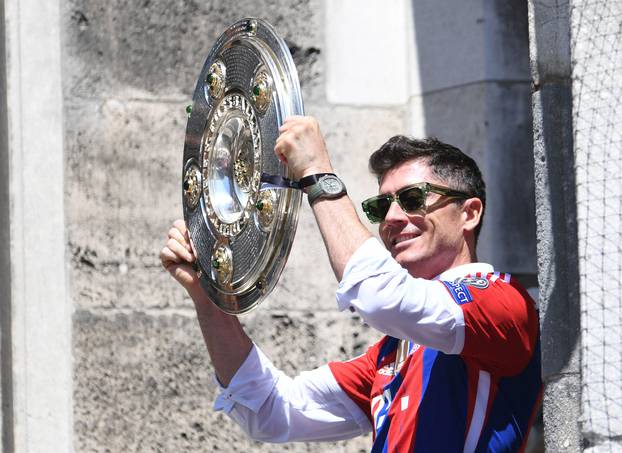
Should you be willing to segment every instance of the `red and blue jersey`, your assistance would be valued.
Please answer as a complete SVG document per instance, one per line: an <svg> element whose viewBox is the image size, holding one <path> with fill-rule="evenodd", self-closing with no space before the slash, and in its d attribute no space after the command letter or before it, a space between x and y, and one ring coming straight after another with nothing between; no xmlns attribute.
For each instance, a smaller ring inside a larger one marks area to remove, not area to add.
<svg viewBox="0 0 622 453"><path fill-rule="evenodd" d="M347 362L331 362L329 366L340 387L367 415L374 428L374 441L372 452L425 452L518 451L523 449L541 398L542 388L540 363L538 315L535 304L527 292L509 274L491 273L486 275L474 274L453 282L437 281L461 308L464 319L464 346L459 354L449 354L408 341L385 336L362 356Z"/></svg>

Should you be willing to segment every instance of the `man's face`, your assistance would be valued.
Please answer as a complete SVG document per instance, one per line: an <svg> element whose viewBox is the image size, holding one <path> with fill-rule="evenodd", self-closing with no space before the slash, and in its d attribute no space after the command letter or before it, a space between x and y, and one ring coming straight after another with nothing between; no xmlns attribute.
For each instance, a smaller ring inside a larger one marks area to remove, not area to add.
<svg viewBox="0 0 622 453"><path fill-rule="evenodd" d="M462 206L453 200L431 192L426 201L427 207L413 214L406 214L394 201L379 229L380 235L385 245L395 259L414 277L433 278L445 270L468 261L468 248L465 241L462 228L464 221ZM387 172L382 179L379 189L379 194L393 194L401 188L420 182L427 182L445 186L449 184L435 177L432 171L423 161L415 160L402 163Z"/></svg>

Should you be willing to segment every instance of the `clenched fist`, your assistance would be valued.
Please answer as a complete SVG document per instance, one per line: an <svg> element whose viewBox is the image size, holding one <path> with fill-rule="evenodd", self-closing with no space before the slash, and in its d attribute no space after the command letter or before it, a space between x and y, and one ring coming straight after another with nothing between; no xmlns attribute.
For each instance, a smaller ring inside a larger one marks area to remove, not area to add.
<svg viewBox="0 0 622 453"><path fill-rule="evenodd" d="M275 152L279 159L287 165L290 173L290 178L297 180L307 175L321 173L329 173L333 171L324 140L317 121L314 117L296 116L287 117L279 130L280 134L275 144Z"/></svg>
<svg viewBox="0 0 622 453"><path fill-rule="evenodd" d="M191 263L195 263L196 257L193 251L185 222L179 218L173 224L171 228L168 232L168 238L165 247L161 250L160 255L162 266L190 293L200 288L199 278Z"/></svg>

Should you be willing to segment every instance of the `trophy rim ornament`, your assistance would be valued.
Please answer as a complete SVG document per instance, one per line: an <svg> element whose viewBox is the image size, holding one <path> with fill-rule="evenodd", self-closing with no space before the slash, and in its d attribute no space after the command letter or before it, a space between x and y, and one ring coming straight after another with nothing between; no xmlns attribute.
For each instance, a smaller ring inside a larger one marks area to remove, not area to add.
<svg viewBox="0 0 622 453"><path fill-rule="evenodd" d="M244 314L256 308L275 287L284 268L294 239L302 196L302 191L289 187L280 187L264 182L263 177L288 179L287 167L274 155L273 150L280 126L288 115L304 115L298 75L288 46L267 21L256 18L245 18L228 27L211 48L198 79L191 104L186 110L188 114L182 169L182 200L184 215L196 257L195 268L201 284L211 301L223 311L230 314Z"/></svg>

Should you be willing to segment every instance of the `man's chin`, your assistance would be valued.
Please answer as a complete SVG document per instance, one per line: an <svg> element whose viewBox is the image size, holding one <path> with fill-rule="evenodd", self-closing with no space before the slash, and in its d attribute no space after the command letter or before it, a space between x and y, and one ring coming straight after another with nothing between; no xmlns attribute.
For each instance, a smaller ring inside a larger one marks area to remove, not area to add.
<svg viewBox="0 0 622 453"><path fill-rule="evenodd" d="M430 270L432 263L424 257L413 255L396 254L398 255L393 257L400 265L402 267L407 270L410 275L414 277L421 278L433 278L437 274L431 275Z"/></svg>
<svg viewBox="0 0 622 453"><path fill-rule="evenodd" d="M396 253L393 258L403 267L407 269L416 268L421 266L421 258L417 256L413 256L412 254Z"/></svg>

